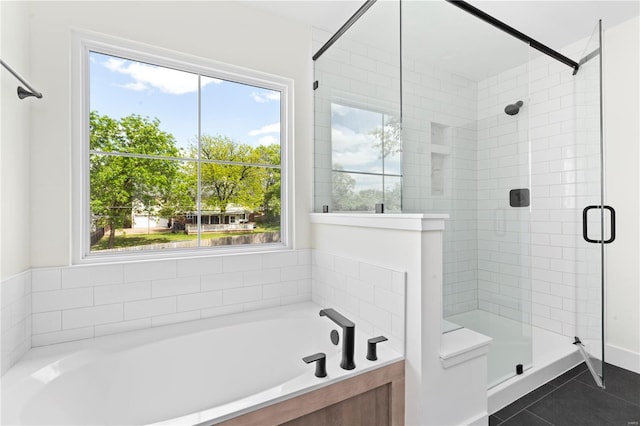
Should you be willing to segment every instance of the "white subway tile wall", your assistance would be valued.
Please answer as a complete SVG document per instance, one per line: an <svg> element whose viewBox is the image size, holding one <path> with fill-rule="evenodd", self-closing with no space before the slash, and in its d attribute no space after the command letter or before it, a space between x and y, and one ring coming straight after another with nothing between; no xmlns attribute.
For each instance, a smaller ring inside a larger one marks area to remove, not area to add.
<svg viewBox="0 0 640 426"><path fill-rule="evenodd" d="M581 211L599 190L589 155L599 148L596 129L589 126L598 122L589 115L597 92L597 75L590 71L575 79L570 68L536 52L530 52L527 63L478 82L438 69L437 65L421 62L417 53L404 48L402 53L403 159L403 212L445 212L450 215L444 235L443 313L445 317L478 308L570 336L580 327L582 336L597 332L594 292L599 284L591 267L599 262L581 237ZM331 131L330 102L337 99L375 110L396 110L398 101L395 82L398 73L399 55L351 40L346 35L315 64L316 78L321 85L315 94L316 212L322 204L331 204ZM530 207L511 207L509 200L510 189L530 190ZM561 49L568 57L579 58L583 54L587 39ZM519 114L511 116L504 113L505 106L523 101ZM576 320L576 312L587 318L584 324ZM318 31L314 35L316 43L326 35ZM347 281L346 290L357 288L357 284ZM359 84L363 75L367 75L367 84Z"/></svg>
<svg viewBox="0 0 640 426"><path fill-rule="evenodd" d="M323 251L313 250L312 271L312 300L323 307L334 308L357 324L357 329L373 336L384 335L389 339L390 346L400 353L404 353L406 273L353 259L335 255ZM356 341L356 350L366 350L366 341Z"/></svg>
<svg viewBox="0 0 640 426"><path fill-rule="evenodd" d="M404 160L403 211L410 212L448 213L450 217L443 235L443 311L444 317L478 308L476 204L476 115L475 106L477 102L476 83L466 78L440 70L432 63L427 63L412 57L419 53L403 50L403 146Z"/></svg>
<svg viewBox="0 0 640 426"><path fill-rule="evenodd" d="M478 297L479 308L506 317L526 323L531 323L530 232L530 211L528 207L511 207L510 202L510 190L530 189L529 174L529 124L535 120L529 98L528 75L536 74L525 64L478 82L478 118L477 196ZM517 115L507 115L504 110L507 105L515 103L522 100L523 105Z"/></svg>
<svg viewBox="0 0 640 426"><path fill-rule="evenodd" d="M0 308L1 322L1 358L0 375L4 373L22 357L32 346L31 336L33 319L31 302L32 292L32 273L27 271L5 280L1 282ZM57 321L53 317L52 322Z"/></svg>
<svg viewBox="0 0 640 426"><path fill-rule="evenodd" d="M15 344L3 345L3 349L11 346L18 358L18 346L26 348L82 339L210 317L307 301L311 300L311 249L283 252L206 258L167 260L107 265L88 265L59 268L34 269L28 277L28 293L24 284L26 277L7 286L3 282L3 289L10 297L3 297L3 303L9 303L8 309L3 308L3 315L11 315L11 321L3 321L3 343L5 338L4 326L12 321L27 333L23 339L13 338ZM27 304L23 311L18 311L19 303ZM23 314L23 320L16 319Z"/></svg>
<svg viewBox="0 0 640 426"><path fill-rule="evenodd" d="M582 240L582 209L599 197L598 172L586 157L591 153L598 162L599 132L590 125L598 123L595 116L584 118L598 103L588 96L597 96L597 74L585 68L580 79L574 77L571 69L543 55L531 58L527 65L515 68L478 83L478 187L479 307L483 309L526 322L530 321L535 326L568 336L580 335L599 338L599 304L599 251ZM509 207L505 191L519 187L531 189L531 209L515 209ZM525 101L520 114L510 117L502 114L496 119L493 107L503 107L518 100ZM580 58L587 41L583 40L561 50L568 57ZM502 91L500 82L515 79L520 81L515 91ZM529 155L531 164L530 182L526 162Z"/></svg>
<svg viewBox="0 0 640 426"><path fill-rule="evenodd" d="M478 308L477 285L476 196L476 143L475 139L477 91L475 82L441 70L429 64L413 59L405 47L402 60L403 122L402 208L404 212L444 212L450 215L444 237L444 316ZM398 52L385 51L376 46L368 46L345 35L315 63L315 77L320 87L314 92L315 106L315 212L323 205L331 206L332 181L331 177L332 157L331 102L340 102L375 111L399 115L400 89L400 58ZM317 45L328 35L320 30L315 30L313 35ZM361 83L363 74L367 76L367 84Z"/></svg>

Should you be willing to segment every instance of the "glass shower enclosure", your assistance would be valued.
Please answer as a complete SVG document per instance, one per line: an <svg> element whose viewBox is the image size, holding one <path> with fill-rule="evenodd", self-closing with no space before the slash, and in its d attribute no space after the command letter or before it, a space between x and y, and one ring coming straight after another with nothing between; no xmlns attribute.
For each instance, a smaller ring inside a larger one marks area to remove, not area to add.
<svg viewBox="0 0 640 426"><path fill-rule="evenodd" d="M600 103L600 42L598 29L589 42L581 41L562 50L581 60L576 70L544 54L539 47L500 30L448 1L369 1L315 58L315 138L314 199L316 212L371 212L448 213L444 235L443 306L443 334L464 326L493 338L488 359L489 388L533 367L534 329L560 334L591 359L595 376L602 379L602 252L613 231L606 226L613 211L603 207Z"/></svg>

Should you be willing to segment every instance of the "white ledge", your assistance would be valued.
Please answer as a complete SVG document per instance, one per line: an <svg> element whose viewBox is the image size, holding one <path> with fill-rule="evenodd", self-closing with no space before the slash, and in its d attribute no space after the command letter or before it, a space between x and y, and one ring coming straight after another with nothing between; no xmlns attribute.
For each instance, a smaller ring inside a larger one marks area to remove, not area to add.
<svg viewBox="0 0 640 426"><path fill-rule="evenodd" d="M462 328L441 335L440 359L444 368L448 368L486 354L488 353L490 344L492 339L489 337L466 328Z"/></svg>
<svg viewBox="0 0 640 426"><path fill-rule="evenodd" d="M402 214L397 214L353 213L310 213L311 223L316 224L359 227L413 231L429 231L444 230L445 224L445 219L449 218L449 214L416 214L412 213Z"/></svg>

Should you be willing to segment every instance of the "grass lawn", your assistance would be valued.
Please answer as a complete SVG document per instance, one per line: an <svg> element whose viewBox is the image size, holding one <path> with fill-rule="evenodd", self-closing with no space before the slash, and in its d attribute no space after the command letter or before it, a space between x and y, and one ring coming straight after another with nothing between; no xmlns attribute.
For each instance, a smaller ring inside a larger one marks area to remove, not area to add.
<svg viewBox="0 0 640 426"><path fill-rule="evenodd" d="M169 229L160 232L156 231L149 233L129 233L125 230L118 230L115 237L114 248L120 248L141 246L193 240L197 240L197 234L172 233ZM201 234L201 239L203 240L233 236L269 232L275 232L280 230L279 226L260 225L256 227L253 231L241 232L233 232L205 233ZM107 231L101 240L91 247L91 251L107 250L108 246L109 235Z"/></svg>

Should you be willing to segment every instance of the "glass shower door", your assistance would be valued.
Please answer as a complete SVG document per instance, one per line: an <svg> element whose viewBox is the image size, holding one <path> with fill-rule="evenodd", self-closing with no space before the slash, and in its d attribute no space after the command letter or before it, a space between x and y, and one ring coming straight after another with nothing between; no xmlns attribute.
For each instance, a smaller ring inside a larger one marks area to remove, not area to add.
<svg viewBox="0 0 640 426"><path fill-rule="evenodd" d="M604 256L605 244L612 242L615 237L615 213L613 209L605 205L603 179L604 174L603 159L601 80L602 65L601 58L601 22L599 22L584 50L579 65L579 69L574 79L575 88L576 160L576 222L582 225L582 238L577 237L576 253L577 271L576 278L575 307L576 317L575 344L582 354L595 381L600 387L604 387Z"/></svg>

